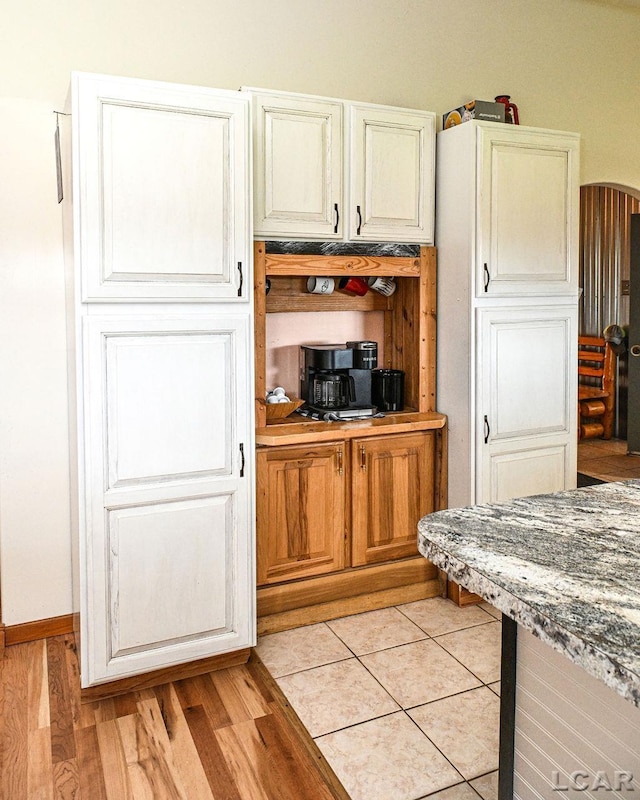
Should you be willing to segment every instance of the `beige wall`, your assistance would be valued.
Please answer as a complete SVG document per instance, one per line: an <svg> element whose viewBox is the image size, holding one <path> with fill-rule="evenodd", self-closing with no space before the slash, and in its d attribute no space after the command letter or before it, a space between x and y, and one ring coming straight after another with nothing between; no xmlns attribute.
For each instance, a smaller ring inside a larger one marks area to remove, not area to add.
<svg viewBox="0 0 640 800"><path fill-rule="evenodd" d="M640 40L640 13L581 0L268 0L135 0L66 0L61 3L25 0L3 5L0 72L0 228L0 573L3 621L8 624L67 613L71 610L64 315L60 209L56 202L53 154L54 109L63 107L71 69L232 88L253 85L429 109L441 113L472 98L488 99L507 91L519 106L522 124L579 131L583 137L582 182L608 182L640 189L640 106L637 102L637 44Z"/></svg>

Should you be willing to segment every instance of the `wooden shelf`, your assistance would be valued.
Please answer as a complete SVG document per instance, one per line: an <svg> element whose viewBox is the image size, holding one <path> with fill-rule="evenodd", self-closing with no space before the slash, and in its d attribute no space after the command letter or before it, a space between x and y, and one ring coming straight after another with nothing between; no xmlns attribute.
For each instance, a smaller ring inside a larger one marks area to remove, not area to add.
<svg viewBox="0 0 640 800"><path fill-rule="evenodd" d="M310 420L304 420L292 422L281 422L256 429L256 444L260 446L272 446L324 442L380 435L386 433L404 433L421 430L443 429L446 423L446 416L435 412L402 412L387 415L381 418L373 418L343 422L330 422Z"/></svg>
<svg viewBox="0 0 640 800"><path fill-rule="evenodd" d="M421 258L406 257L368 256L355 255L341 256L274 254L265 254L264 259L265 272L268 276L277 275L361 275L378 275L402 277L419 277L421 273Z"/></svg>

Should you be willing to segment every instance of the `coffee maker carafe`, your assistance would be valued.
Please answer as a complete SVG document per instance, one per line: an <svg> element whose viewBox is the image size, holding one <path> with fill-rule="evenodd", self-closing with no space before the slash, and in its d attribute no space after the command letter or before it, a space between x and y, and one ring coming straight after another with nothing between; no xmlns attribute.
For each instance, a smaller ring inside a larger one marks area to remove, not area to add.
<svg viewBox="0 0 640 800"><path fill-rule="evenodd" d="M369 341L352 341L345 344L313 345L304 345L300 347L301 361L301 396L306 402L299 412L317 418L346 419L370 416L376 413L376 409L371 403L371 372L377 365L377 343Z"/></svg>

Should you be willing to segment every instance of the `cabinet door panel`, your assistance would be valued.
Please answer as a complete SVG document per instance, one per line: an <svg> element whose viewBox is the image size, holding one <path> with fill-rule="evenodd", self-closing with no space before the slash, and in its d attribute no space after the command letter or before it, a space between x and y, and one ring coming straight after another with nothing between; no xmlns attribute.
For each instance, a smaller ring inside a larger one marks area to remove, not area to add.
<svg viewBox="0 0 640 800"><path fill-rule="evenodd" d="M380 241L408 241L422 243L433 243L433 214L435 127L433 115L377 109L366 106L352 105L351 110L351 169L350 238Z"/></svg>
<svg viewBox="0 0 640 800"><path fill-rule="evenodd" d="M258 452L258 495L257 500L258 584L266 584L288 579L331 572L343 568L345 547L344 483L345 479L343 472L344 443L304 448L300 447L266 448Z"/></svg>
<svg viewBox="0 0 640 800"><path fill-rule="evenodd" d="M571 464L569 456L569 445L560 445L499 451L486 451L483 473L484 478L478 502L502 502L514 498L555 492L574 487L575 479L575 469L571 475Z"/></svg>
<svg viewBox="0 0 640 800"><path fill-rule="evenodd" d="M84 686L250 646L255 632L252 380L248 315L208 317L90 317L84 320L84 417L81 476L88 506L80 512L82 580L81 639Z"/></svg>
<svg viewBox="0 0 640 800"><path fill-rule="evenodd" d="M234 541L233 506L233 495L223 495L191 501L112 510L109 514L109 580L111 647L110 660L138 651L204 636L228 632L233 629L232 599L227 587L232 586Z"/></svg>
<svg viewBox="0 0 640 800"><path fill-rule="evenodd" d="M569 292L576 289L576 276L571 267L576 255L575 221L578 210L578 138L542 132L533 134L527 131L478 128L479 144L479 227L477 287L479 296L526 293L548 294Z"/></svg>
<svg viewBox="0 0 640 800"><path fill-rule="evenodd" d="M82 262L82 300L189 299L247 300L250 260L249 179L249 102L245 96L214 90L199 90L145 81L82 76L76 86L76 104L79 130L75 169L81 204L79 248Z"/></svg>
<svg viewBox="0 0 640 800"><path fill-rule="evenodd" d="M575 432L576 309L561 308L517 309L506 311L480 311L479 363L481 380L479 434L491 443L528 436Z"/></svg>
<svg viewBox="0 0 640 800"><path fill-rule="evenodd" d="M255 131L255 235L260 236L283 236L320 237L328 239L341 238L343 205L342 104L328 101L263 94L255 94L253 98Z"/></svg>
<svg viewBox="0 0 640 800"><path fill-rule="evenodd" d="M417 554L417 524L420 518L435 509L434 476L435 443L433 433L417 433L402 435L392 435L352 441L352 566L410 556Z"/></svg>

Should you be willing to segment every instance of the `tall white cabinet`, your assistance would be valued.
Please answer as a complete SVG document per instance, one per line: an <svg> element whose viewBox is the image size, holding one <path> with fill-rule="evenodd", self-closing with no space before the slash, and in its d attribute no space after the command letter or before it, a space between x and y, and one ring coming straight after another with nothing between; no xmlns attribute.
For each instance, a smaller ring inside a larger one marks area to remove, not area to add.
<svg viewBox="0 0 640 800"><path fill-rule="evenodd" d="M579 175L579 137L575 134L474 120L438 133L436 186L437 210L436 236L439 264L438 289L438 352L437 367L438 405L449 418L449 506L454 507L554 491L576 486L577 286Z"/></svg>
<svg viewBox="0 0 640 800"><path fill-rule="evenodd" d="M257 238L337 240L433 244L434 220L435 115L431 112L259 89L247 89L253 100L255 171L255 234Z"/></svg>
<svg viewBox="0 0 640 800"><path fill-rule="evenodd" d="M253 343L252 325L250 108L248 98L239 93L86 74L73 74L70 96L71 127L65 164L73 170L65 189L72 411L74 495L76 537L74 598L80 621L81 684L86 687L249 647L255 642Z"/></svg>

